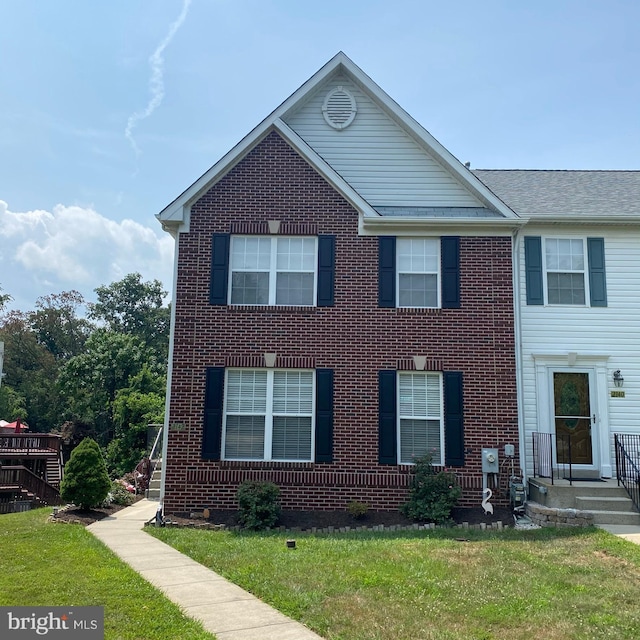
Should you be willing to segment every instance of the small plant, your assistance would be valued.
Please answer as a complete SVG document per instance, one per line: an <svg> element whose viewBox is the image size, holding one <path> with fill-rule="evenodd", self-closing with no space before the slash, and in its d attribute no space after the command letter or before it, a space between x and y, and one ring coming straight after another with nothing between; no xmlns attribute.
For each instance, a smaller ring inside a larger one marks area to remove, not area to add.
<svg viewBox="0 0 640 640"><path fill-rule="evenodd" d="M265 529L274 526L280 516L280 492L278 486L270 482L245 481L238 488L237 497L239 509L238 514L239 523L245 528L255 530Z"/></svg>
<svg viewBox="0 0 640 640"><path fill-rule="evenodd" d="M125 506L130 506L134 501L134 495L129 490L123 480L117 480L112 482L111 488L102 506L116 505Z"/></svg>
<svg viewBox="0 0 640 640"><path fill-rule="evenodd" d="M461 489L458 484L454 473L445 470L435 471L431 454L427 454L415 459L414 475L412 481L409 494L409 501L401 508L404 515L416 521L442 523L449 521L451 517L451 511L461 496Z"/></svg>
<svg viewBox="0 0 640 640"><path fill-rule="evenodd" d="M104 501L111 488L111 484L103 457L98 445L92 438L84 438L72 452L69 460L65 466L64 476L60 486L60 495L64 501L72 503L85 510L98 506Z"/></svg>
<svg viewBox="0 0 640 640"><path fill-rule="evenodd" d="M352 518L356 520L360 520L364 518L368 512L369 506L365 503L357 501L350 501L347 507L347 511Z"/></svg>

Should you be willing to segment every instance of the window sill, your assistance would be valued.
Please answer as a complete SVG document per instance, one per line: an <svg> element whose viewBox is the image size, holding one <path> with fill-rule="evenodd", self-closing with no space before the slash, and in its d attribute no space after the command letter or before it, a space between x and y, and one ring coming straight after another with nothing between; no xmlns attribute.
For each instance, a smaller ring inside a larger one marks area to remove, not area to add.
<svg viewBox="0 0 640 640"><path fill-rule="evenodd" d="M272 313L276 312L281 313L305 313L309 314L314 312L319 308L315 306L271 305L229 305L226 307L229 312L244 313Z"/></svg>

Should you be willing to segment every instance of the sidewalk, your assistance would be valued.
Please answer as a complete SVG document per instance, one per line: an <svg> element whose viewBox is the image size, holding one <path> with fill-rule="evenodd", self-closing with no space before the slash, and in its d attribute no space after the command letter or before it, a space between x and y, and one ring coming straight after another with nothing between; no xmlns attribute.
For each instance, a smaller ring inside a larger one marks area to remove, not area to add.
<svg viewBox="0 0 640 640"><path fill-rule="evenodd" d="M252 595L164 543L142 531L144 523L154 517L158 506L157 502L144 499L133 505L87 527L89 531L103 542L118 556L181 608L186 615L201 622L206 630L216 635L218 640L323 640L320 636L282 614Z"/></svg>
<svg viewBox="0 0 640 640"><path fill-rule="evenodd" d="M640 527L627 525L595 525L598 527L626 540L636 544L640 544Z"/></svg>

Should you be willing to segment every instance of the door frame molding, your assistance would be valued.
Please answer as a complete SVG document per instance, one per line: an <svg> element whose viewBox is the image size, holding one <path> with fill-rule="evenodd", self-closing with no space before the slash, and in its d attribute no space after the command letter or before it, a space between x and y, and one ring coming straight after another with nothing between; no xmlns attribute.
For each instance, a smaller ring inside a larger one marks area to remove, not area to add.
<svg viewBox="0 0 640 640"><path fill-rule="evenodd" d="M599 470L601 477L610 478L613 472L611 439L608 406L608 389L607 364L609 359L607 355L568 353L559 354L533 354L535 366L536 390L536 403L538 431L546 433L555 433L555 426L552 422L553 412L553 391L552 371L557 370L570 371L574 368L576 372L587 370L593 374L593 396L590 400L596 417L595 424L592 425L592 444L594 451L593 469Z"/></svg>

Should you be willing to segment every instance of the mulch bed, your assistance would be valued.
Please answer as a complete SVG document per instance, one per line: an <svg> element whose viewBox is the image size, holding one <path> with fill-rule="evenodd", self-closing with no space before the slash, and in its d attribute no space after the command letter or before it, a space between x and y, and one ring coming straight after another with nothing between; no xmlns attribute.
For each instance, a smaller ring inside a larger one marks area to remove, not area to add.
<svg viewBox="0 0 640 640"><path fill-rule="evenodd" d="M308 530L314 527L320 529L331 527L337 528L348 527L372 527L380 525L390 526L394 525L408 526L414 523L397 511L370 511L363 517L356 520L347 511L302 511L282 510L278 525L290 529ZM494 515L485 515L482 508L465 508L459 507L452 510L452 519L457 524L467 523L472 526L484 523L488 525L501 521L504 526L511 526L513 522L512 510L501 507L494 507ZM109 516L125 507L114 505L108 507L83 510L72 506L60 509L52 519L57 522L75 523L85 526ZM174 514L166 514L166 519L181 525L197 524L205 522L233 527L238 524L236 510L211 510L209 518L205 520L201 512Z"/></svg>

